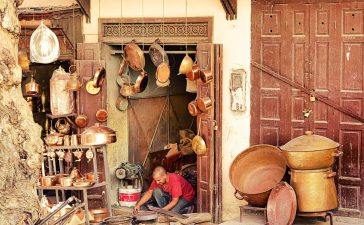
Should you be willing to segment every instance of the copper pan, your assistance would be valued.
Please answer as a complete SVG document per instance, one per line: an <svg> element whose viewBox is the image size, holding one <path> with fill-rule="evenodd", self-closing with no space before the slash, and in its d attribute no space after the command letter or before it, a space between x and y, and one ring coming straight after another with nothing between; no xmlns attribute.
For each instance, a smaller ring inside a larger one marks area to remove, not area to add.
<svg viewBox="0 0 364 225"><path fill-rule="evenodd" d="M144 91L146 89L148 82L148 77L147 73L143 71L144 72L141 72L137 78L136 82L135 83L135 91L136 93L140 93Z"/></svg>
<svg viewBox="0 0 364 225"><path fill-rule="evenodd" d="M229 171L229 178L231 183L236 190L235 195L238 199L244 199L253 206L265 206L271 191L282 179L286 170L286 161L281 151L277 147L264 144L263 144L250 147L236 156L231 165Z"/></svg>
<svg viewBox="0 0 364 225"><path fill-rule="evenodd" d="M165 83L169 80L170 76L170 68L168 64L169 63L163 62L162 63L161 62L157 68L156 75L157 82L158 80L161 83Z"/></svg>
<svg viewBox="0 0 364 225"><path fill-rule="evenodd" d="M88 117L86 115L82 114L78 115L77 116L75 119L75 123L78 127L83 128L87 126L88 122Z"/></svg>
<svg viewBox="0 0 364 225"><path fill-rule="evenodd" d="M186 77L190 80L193 81L198 79L199 77L200 79L200 67L196 64L194 64L189 72L186 73Z"/></svg>
<svg viewBox="0 0 364 225"><path fill-rule="evenodd" d="M96 71L93 78L93 83L92 83L95 88L101 88L105 80L106 72L105 68L101 66L96 70Z"/></svg>
<svg viewBox="0 0 364 225"><path fill-rule="evenodd" d="M145 65L145 60L143 51L140 48L135 42L134 40L130 43L126 44L124 48L125 58L126 64L136 71L139 71L143 69Z"/></svg>
<svg viewBox="0 0 364 225"><path fill-rule="evenodd" d="M124 72L127 66L126 62L124 58L122 58L121 61L120 66L118 71L118 75L120 75L121 76Z"/></svg>

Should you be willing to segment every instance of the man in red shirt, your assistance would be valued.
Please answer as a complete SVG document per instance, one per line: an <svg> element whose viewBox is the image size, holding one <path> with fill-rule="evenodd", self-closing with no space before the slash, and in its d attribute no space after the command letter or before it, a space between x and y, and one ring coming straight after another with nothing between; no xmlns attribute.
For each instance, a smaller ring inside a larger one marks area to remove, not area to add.
<svg viewBox="0 0 364 225"><path fill-rule="evenodd" d="M153 180L149 188L144 194L137 204L135 205L134 210L137 211L146 203L148 204L153 199L157 205L157 206L165 210L169 210L183 214L183 213L187 213L189 206L193 204L194 194L194 190L190 183L181 176L177 174L173 173L167 173L163 167L159 166L154 169L153 174Z"/></svg>

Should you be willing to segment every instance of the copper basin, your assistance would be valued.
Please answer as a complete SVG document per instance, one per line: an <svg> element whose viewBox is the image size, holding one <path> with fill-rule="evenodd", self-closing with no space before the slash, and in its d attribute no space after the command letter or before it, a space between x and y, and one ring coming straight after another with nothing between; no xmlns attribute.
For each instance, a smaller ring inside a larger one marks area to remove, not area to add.
<svg viewBox="0 0 364 225"><path fill-rule="evenodd" d="M271 189L281 181L286 171L286 161L281 151L277 147L264 144L253 146L240 153L233 161L230 167L229 174L230 181L236 190L235 196L239 199L245 199L251 206L265 206L267 202Z"/></svg>

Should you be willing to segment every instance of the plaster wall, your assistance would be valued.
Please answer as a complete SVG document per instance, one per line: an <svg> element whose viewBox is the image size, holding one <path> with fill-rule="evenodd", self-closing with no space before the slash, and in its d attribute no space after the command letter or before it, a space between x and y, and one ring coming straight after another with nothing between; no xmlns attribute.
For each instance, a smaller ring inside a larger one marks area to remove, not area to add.
<svg viewBox="0 0 364 225"><path fill-rule="evenodd" d="M250 124L250 48L251 44L250 37L251 7L251 0L238 0L238 19L231 21L227 21L220 0L204 0L194 1L188 0L188 4L187 13L189 17L214 16L213 42L217 44L223 44L223 124L221 124L223 133L222 184L222 206L223 220L227 220L238 217L239 213L239 206L244 203L236 199L233 194L234 190L229 180L229 168L234 157L249 146ZM91 23L84 22L83 26L84 42L89 43L98 42L98 18L142 17L163 17L163 7L165 17L185 17L185 0L165 0L163 5L163 0L91 0ZM230 110L230 76L232 69L237 69L242 68L247 71L246 112L235 112ZM117 137L126 139L127 130L126 127L126 117L125 113L112 109L116 98L117 88L114 82L110 76L108 79L108 93L109 116L108 126L114 129L119 133ZM120 162L127 159L127 147L118 147L117 143L109 146L109 153L110 169L112 174L119 161ZM112 202L117 201L114 199L116 189L113 187ZM104 51L103 58L107 60L109 56L106 56ZM126 141L122 141L118 143L123 143Z"/></svg>

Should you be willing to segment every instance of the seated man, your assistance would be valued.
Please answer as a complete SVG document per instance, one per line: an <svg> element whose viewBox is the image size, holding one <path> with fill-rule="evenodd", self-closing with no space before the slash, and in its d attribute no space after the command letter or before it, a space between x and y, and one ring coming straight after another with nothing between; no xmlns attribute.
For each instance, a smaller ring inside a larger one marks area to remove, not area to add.
<svg viewBox="0 0 364 225"><path fill-rule="evenodd" d="M159 207L165 210L170 210L182 214L187 213L189 205L192 205L194 197L194 190L190 183L186 181L183 177L177 174L173 173L167 173L163 167L159 166L154 169L153 174L153 180L150 186L148 192L147 190L136 205L135 204L134 210L137 211L146 203L147 204L153 200L157 205Z"/></svg>

